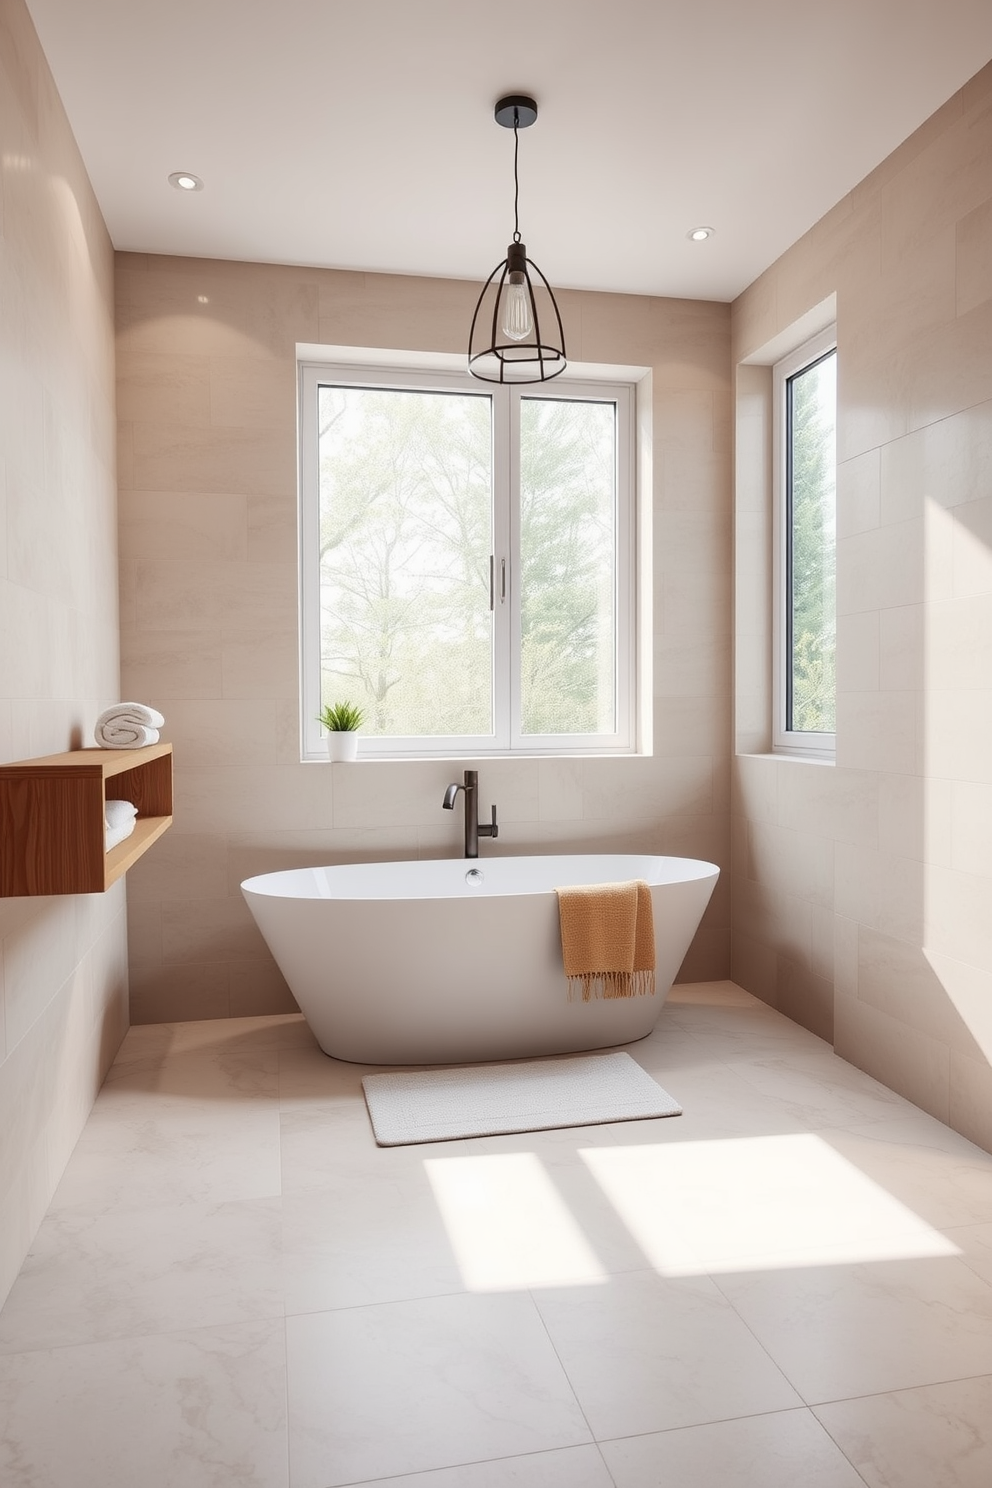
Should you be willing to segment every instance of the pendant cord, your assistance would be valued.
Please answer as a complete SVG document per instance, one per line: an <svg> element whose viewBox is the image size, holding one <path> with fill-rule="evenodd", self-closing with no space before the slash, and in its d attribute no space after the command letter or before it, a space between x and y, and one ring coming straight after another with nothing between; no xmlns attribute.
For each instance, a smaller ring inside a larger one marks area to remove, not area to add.
<svg viewBox="0 0 992 1488"><path fill-rule="evenodd" d="M515 108L514 113L514 212L515 225L513 236L513 241L517 243L521 242L521 234L519 228L519 186L518 163L519 141L518 113Z"/></svg>

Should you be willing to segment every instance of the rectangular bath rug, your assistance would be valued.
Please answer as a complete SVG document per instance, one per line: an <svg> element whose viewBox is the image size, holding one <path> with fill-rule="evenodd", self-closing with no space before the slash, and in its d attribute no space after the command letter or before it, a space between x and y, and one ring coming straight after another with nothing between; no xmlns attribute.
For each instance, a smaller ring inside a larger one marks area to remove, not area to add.
<svg viewBox="0 0 992 1488"><path fill-rule="evenodd" d="M627 1053L620 1053L424 1071L366 1075L362 1082L377 1145L388 1146L452 1140L468 1137L532 1131L680 1115L682 1108Z"/></svg>

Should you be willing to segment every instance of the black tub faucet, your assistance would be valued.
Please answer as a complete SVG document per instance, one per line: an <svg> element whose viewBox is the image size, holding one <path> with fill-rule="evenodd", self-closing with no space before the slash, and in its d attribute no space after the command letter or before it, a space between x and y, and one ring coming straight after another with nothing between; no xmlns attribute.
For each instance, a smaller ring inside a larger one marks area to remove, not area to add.
<svg viewBox="0 0 992 1488"><path fill-rule="evenodd" d="M463 784L452 783L447 786L442 803L444 809L453 810L459 790L464 792L464 818L465 834L464 857L470 859L478 858L478 841L480 837L498 838L497 812L496 805L492 806L492 823L478 824L478 772L474 770L465 770Z"/></svg>

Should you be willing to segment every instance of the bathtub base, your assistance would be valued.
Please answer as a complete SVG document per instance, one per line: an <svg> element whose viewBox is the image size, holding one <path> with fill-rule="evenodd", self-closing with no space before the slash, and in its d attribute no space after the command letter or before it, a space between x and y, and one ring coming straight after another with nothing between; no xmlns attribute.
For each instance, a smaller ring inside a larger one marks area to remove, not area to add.
<svg viewBox="0 0 992 1488"><path fill-rule="evenodd" d="M325 1054L350 1062L380 1065L464 1063L554 1055L611 1047L644 1038L654 1028L720 871L714 865L682 859L626 855L491 859L475 868L461 860L359 865L286 871L245 881L242 890L266 941ZM657 950L656 989L651 996L571 1002L562 963L555 885L608 882L634 878L646 879L651 889Z"/></svg>

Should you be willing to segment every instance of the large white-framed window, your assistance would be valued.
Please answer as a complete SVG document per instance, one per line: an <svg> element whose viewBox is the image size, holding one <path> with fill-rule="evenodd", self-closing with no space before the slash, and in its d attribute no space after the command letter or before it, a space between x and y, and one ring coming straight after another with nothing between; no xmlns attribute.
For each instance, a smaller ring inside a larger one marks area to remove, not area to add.
<svg viewBox="0 0 992 1488"><path fill-rule="evenodd" d="M836 329L831 326L773 365L773 460L775 571L773 618L773 746L777 751L830 758L834 755L836 730Z"/></svg>
<svg viewBox="0 0 992 1488"><path fill-rule="evenodd" d="M404 757L622 753L634 751L635 632L634 389L629 383L571 381L542 386L491 386L458 373L305 362L300 365L302 757L327 758L318 715L323 705L347 700L363 708L362 757Z"/></svg>

